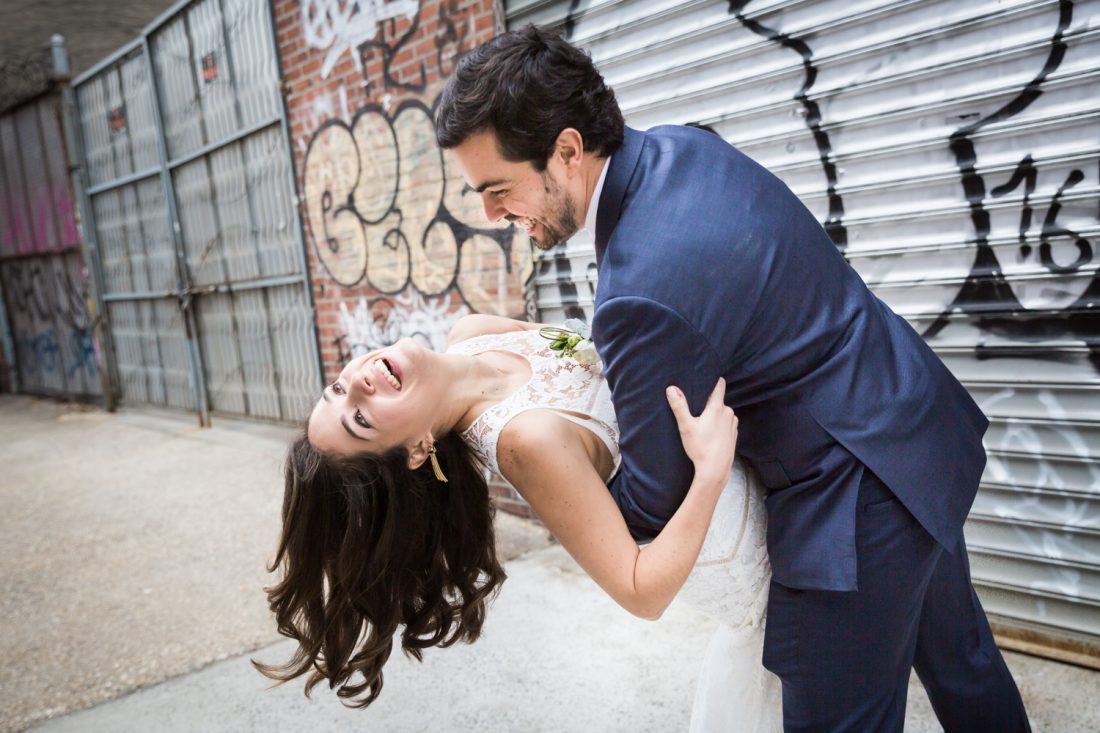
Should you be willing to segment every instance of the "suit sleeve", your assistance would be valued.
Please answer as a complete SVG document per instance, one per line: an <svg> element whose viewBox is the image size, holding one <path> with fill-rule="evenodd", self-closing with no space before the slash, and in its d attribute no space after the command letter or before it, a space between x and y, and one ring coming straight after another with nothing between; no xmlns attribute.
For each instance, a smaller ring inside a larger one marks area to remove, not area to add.
<svg viewBox="0 0 1100 733"><path fill-rule="evenodd" d="M659 302L642 297L624 296L610 299L599 306L593 320L593 336L610 387L620 430L621 466L608 485L636 541L652 540L677 509L691 484L694 468L684 451L675 419L664 394L670 384L682 389L694 414L700 413L720 374L718 359L708 341L682 316Z"/></svg>

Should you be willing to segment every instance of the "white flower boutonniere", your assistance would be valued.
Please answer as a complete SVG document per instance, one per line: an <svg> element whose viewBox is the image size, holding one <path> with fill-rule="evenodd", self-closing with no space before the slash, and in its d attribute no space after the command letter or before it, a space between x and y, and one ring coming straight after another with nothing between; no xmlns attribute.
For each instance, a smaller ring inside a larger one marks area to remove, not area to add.
<svg viewBox="0 0 1100 733"><path fill-rule="evenodd" d="M562 327L554 326L548 326L539 330L540 335L550 340L550 349L554 351L559 358L569 357L583 365L591 365L599 362L599 356L591 337L591 331L588 324L578 319L567 319Z"/></svg>

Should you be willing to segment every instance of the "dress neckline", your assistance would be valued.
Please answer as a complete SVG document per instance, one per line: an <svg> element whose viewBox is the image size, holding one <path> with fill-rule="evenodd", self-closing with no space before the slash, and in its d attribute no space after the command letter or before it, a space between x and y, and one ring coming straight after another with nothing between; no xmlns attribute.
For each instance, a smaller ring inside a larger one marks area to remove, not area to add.
<svg viewBox="0 0 1100 733"><path fill-rule="evenodd" d="M519 387L495 403L490 405L474 418L466 428L460 431L459 435L464 438L470 433L490 414L529 390L537 372L536 366L529 355L518 349L508 348L501 348L494 343L494 348L482 348L468 353L472 356L495 351L516 355L524 359L529 369L529 375L526 381ZM535 330L490 334L483 334L466 339L451 346L452 349L461 345L469 346L474 341L493 338L495 341L505 337L525 337L531 334L538 334Z"/></svg>

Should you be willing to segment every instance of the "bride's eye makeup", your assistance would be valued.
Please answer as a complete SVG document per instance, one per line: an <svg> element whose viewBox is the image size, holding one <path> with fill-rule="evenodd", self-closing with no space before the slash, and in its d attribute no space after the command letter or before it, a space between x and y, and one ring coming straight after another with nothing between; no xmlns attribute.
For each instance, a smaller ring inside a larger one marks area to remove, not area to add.
<svg viewBox="0 0 1100 733"><path fill-rule="evenodd" d="M371 427L370 423L368 422L359 410L356 410L354 414L354 419L357 424L366 429L370 429Z"/></svg>
<svg viewBox="0 0 1100 733"><path fill-rule="evenodd" d="M366 429L371 429L371 425L363 415L361 411L357 409L353 414L353 419L357 425ZM330 385L330 388L334 394L341 395L346 394L345 390L339 382L335 382Z"/></svg>

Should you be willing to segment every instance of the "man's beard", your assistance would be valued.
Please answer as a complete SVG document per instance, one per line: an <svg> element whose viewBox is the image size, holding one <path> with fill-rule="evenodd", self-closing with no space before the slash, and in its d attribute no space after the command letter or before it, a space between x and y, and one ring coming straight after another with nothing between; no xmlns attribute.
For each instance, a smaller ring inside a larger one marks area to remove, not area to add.
<svg viewBox="0 0 1100 733"><path fill-rule="evenodd" d="M574 235L579 230L571 200L548 173L543 173L542 179L548 200L551 205L550 211L546 219L540 222L543 232L541 238L528 235L534 245L541 250L548 250L564 242Z"/></svg>

